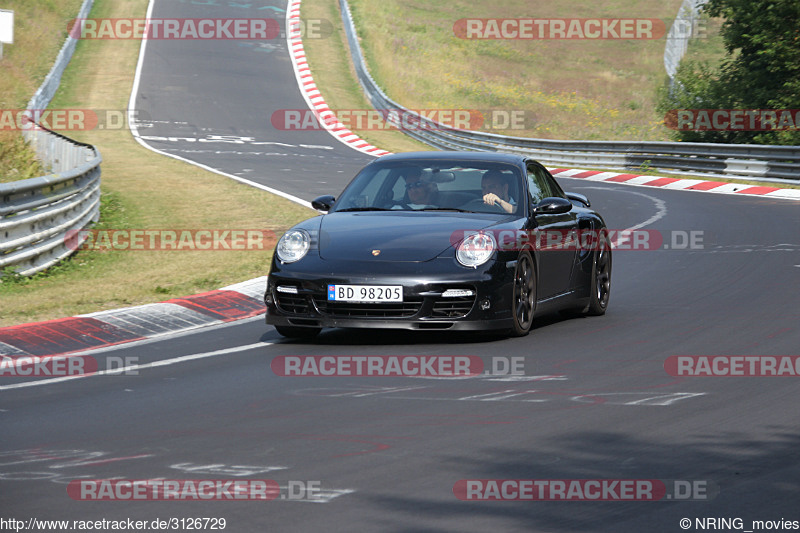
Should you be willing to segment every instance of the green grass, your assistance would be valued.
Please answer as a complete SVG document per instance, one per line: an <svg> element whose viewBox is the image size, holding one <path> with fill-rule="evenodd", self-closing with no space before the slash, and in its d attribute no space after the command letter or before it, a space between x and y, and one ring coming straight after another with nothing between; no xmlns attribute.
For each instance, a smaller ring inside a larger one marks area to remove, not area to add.
<svg viewBox="0 0 800 533"><path fill-rule="evenodd" d="M67 35L67 25L78 13L82 0L4 0L0 8L14 11L15 20L14 43L3 45L3 58L0 62L0 110L21 110L25 107L48 73ZM33 150L29 148L18 131L0 130L0 183L9 182L43 175L47 172L36 159Z"/></svg>
<svg viewBox="0 0 800 533"><path fill-rule="evenodd" d="M659 1L655 0L602 3L583 1L558 4L541 0L508 0L478 3L461 0L448 2L415 0L351 0L350 5L370 70L377 83L392 98L407 107L417 108L525 110L532 118L523 130L498 130L501 134L559 139L666 140L669 134L655 110L658 89L665 77L663 62L665 39L647 40L466 40L454 36L453 23L462 18L537 17L544 18L675 18L680 0Z"/></svg>
<svg viewBox="0 0 800 533"><path fill-rule="evenodd" d="M36 158L35 151L29 146L21 135L15 132L10 132L0 131L0 183L5 183L42 176L47 173L41 164Z"/></svg>

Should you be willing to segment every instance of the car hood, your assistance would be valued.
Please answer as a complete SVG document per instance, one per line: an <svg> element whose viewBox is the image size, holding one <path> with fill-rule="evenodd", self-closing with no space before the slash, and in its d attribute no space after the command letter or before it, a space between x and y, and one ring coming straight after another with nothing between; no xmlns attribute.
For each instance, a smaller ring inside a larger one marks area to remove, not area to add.
<svg viewBox="0 0 800 533"><path fill-rule="evenodd" d="M389 261L418 262L430 260L438 256L463 238L464 231L481 230L498 223L497 215L488 215L445 212L399 212L364 212L332 213L321 217L318 240L320 257L325 260Z"/></svg>

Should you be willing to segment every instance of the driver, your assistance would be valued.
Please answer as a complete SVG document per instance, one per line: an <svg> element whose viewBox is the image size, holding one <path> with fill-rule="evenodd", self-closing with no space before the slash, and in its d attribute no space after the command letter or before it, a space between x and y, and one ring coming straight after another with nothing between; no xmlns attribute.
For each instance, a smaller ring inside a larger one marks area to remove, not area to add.
<svg viewBox="0 0 800 533"><path fill-rule="evenodd" d="M506 213L512 213L516 205L509 195L509 188L508 177L499 170L489 170L482 177L482 186L483 200L485 204L498 206L503 209Z"/></svg>
<svg viewBox="0 0 800 533"><path fill-rule="evenodd" d="M422 171L419 167L413 167L404 171L402 175L405 183L406 191L408 197L411 204L426 205L437 205L439 193L438 186L434 183L421 179Z"/></svg>

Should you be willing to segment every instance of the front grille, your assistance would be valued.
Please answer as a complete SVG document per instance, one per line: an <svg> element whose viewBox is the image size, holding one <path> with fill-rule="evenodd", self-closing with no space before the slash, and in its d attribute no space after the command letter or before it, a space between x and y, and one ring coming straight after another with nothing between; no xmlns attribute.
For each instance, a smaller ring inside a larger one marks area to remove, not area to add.
<svg viewBox="0 0 800 533"><path fill-rule="evenodd" d="M276 299L278 308L282 311L288 314L309 314L311 311L306 297L302 295L298 295L294 294L275 292Z"/></svg>
<svg viewBox="0 0 800 533"><path fill-rule="evenodd" d="M473 307L476 296L471 296L448 298L441 298L434 302L432 310L431 316L435 318L455 318L467 315Z"/></svg>
<svg viewBox="0 0 800 533"><path fill-rule="evenodd" d="M372 303L332 302L321 296L314 296L314 304L320 313L327 316L338 317L397 318L406 318L414 316L420 310L422 303L422 299L418 298L410 299L404 302Z"/></svg>

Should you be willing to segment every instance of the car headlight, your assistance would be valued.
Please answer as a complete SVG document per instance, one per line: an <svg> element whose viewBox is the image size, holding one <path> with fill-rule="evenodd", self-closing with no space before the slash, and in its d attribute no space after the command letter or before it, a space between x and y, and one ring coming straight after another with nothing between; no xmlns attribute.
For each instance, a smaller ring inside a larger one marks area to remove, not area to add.
<svg viewBox="0 0 800 533"><path fill-rule="evenodd" d="M276 252L280 260L285 263L290 263L295 262L303 258L307 253L310 247L310 235L304 230L290 230L281 237L276 248Z"/></svg>
<svg viewBox="0 0 800 533"><path fill-rule="evenodd" d="M489 260L497 246L494 237L489 233L475 233L470 235L461 242L456 252L456 258L458 262L465 266L474 268L483 264Z"/></svg>

